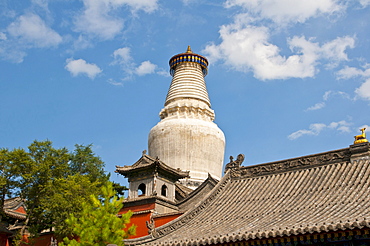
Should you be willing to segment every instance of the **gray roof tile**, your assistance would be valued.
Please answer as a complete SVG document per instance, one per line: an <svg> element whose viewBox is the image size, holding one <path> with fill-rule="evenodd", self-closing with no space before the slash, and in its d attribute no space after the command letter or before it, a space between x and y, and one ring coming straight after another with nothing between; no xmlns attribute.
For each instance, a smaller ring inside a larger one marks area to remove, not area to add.
<svg viewBox="0 0 370 246"><path fill-rule="evenodd" d="M150 236L136 239L124 240L126 245L205 245L217 243L235 242L242 240L269 238L279 236L287 236L317 232L322 232L369 227L370 217L370 202L369 198L370 182L370 159L349 162L347 157L339 155L347 150L340 150L343 152L324 153L324 156L317 155L308 157L319 161L313 161L306 163L291 159L289 163L299 163L295 165L280 165L281 168L271 172L271 166L289 162L280 162L265 164L261 166L239 167L234 170L230 169L212 191L206 195L198 205L170 223L156 229L157 235L156 239ZM254 170L268 170L265 172L258 172Z"/></svg>

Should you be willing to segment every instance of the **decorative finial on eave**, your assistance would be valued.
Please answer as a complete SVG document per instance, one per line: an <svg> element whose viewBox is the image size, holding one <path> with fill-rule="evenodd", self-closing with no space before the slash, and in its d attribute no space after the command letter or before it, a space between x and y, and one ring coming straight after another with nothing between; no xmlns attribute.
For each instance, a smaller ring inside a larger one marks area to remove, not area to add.
<svg viewBox="0 0 370 246"><path fill-rule="evenodd" d="M366 135L365 131L366 129L365 127L359 130L363 133L360 135L354 136L355 139L354 144L356 144L368 142L367 138L366 140Z"/></svg>
<svg viewBox="0 0 370 246"><path fill-rule="evenodd" d="M189 44L186 52L187 53L193 53Z"/></svg>

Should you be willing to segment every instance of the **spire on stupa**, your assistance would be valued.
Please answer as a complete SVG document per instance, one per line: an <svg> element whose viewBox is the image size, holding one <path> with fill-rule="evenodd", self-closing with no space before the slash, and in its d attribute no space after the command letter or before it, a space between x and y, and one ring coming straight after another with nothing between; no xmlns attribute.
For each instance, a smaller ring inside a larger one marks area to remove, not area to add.
<svg viewBox="0 0 370 246"><path fill-rule="evenodd" d="M184 106L190 108L200 109L203 116L208 117L210 121L214 121L214 113L212 109L205 82L204 78L207 74L208 68L208 62L206 58L200 55L193 53L190 46L188 46L187 51L176 55L169 60L170 72L173 77L172 82L168 91L165 102L165 107L160 114L161 120L172 114L174 110ZM179 113L178 116L183 114Z"/></svg>

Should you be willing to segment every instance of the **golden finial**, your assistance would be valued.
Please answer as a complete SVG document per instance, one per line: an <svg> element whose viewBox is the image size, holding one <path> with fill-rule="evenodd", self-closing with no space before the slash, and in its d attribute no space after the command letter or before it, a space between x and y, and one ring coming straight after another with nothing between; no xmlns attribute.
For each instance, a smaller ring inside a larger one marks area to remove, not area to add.
<svg viewBox="0 0 370 246"><path fill-rule="evenodd" d="M354 144L356 144L368 142L368 140L366 138L366 134L365 132L366 128L363 128L359 130L363 133L360 135L354 136L355 139Z"/></svg>
<svg viewBox="0 0 370 246"><path fill-rule="evenodd" d="M191 49L190 44L187 49L186 53L193 53Z"/></svg>

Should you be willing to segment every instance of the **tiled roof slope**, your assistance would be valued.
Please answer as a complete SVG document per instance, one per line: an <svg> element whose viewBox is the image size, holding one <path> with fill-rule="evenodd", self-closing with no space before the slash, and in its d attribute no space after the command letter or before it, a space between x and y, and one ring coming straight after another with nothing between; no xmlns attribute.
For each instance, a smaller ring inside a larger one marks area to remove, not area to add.
<svg viewBox="0 0 370 246"><path fill-rule="evenodd" d="M353 160L349 148L335 151L277 162L247 167L234 167L229 169L223 178L209 194L192 209L173 221L159 228L150 236L132 240L125 240L125 245L207 245L220 243L237 242L243 240L259 239L351 229L370 227L370 200L369 196L370 186L370 161L368 157ZM370 148L367 144L367 153Z"/></svg>
<svg viewBox="0 0 370 246"><path fill-rule="evenodd" d="M187 211L193 208L198 202L202 200L204 196L208 194L217 184L219 181L214 178L209 174L207 179L196 189L194 190L190 193L182 200L177 203L177 205L180 211Z"/></svg>

